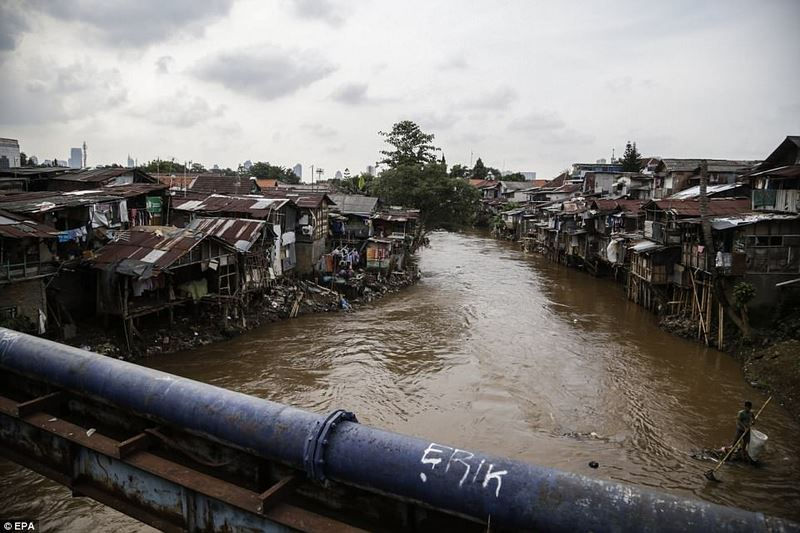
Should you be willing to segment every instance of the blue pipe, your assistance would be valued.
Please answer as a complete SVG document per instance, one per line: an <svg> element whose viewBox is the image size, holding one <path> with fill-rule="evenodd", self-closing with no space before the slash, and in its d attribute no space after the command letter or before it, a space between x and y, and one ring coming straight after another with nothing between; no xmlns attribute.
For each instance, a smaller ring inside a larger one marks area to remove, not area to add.
<svg viewBox="0 0 800 533"><path fill-rule="evenodd" d="M486 521L497 527L561 531L799 531L800 525L774 517L568 473L376 429L356 423L348 412L327 417L270 401L246 395L13 331L0 327L0 367L64 389L89 396L149 418L184 428L307 472L309 443L318 445L316 470L324 473L321 477L418 502L429 506Z"/></svg>

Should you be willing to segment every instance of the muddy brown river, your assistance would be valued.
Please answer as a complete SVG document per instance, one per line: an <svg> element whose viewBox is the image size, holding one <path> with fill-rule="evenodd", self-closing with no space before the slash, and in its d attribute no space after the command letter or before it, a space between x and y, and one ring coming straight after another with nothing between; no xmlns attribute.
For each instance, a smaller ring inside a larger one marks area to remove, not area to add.
<svg viewBox="0 0 800 533"><path fill-rule="evenodd" d="M268 325L225 343L149 360L149 366L223 387L324 413L339 407L354 411L362 423L600 478L619 481L800 520L800 426L773 400L757 424L770 438L760 466L727 465L720 471L725 482L711 485L702 474L713 465L689 457L692 449L724 445L734 436L736 413L744 399L751 399L757 408L767 398L744 381L740 364L723 353L665 333L657 327L654 316L626 300L620 286L551 263L540 256L520 252L516 244L494 241L479 233L436 233L419 258L424 277L419 284L350 313L320 314ZM46 531L138 531L149 529L110 509L84 499L71 499L67 490L4 460L0 465L0 516L38 517ZM599 469L590 469L588 462L598 461Z"/></svg>

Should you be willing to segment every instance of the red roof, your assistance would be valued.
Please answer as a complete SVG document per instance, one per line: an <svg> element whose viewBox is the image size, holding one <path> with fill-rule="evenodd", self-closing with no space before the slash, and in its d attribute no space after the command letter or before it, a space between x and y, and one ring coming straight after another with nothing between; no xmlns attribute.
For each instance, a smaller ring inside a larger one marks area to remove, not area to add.
<svg viewBox="0 0 800 533"><path fill-rule="evenodd" d="M709 206L708 211L709 215L714 216L733 215L749 211L751 207L750 199L746 198L710 198L708 202ZM653 202L659 209L673 211L677 215L682 217L689 216L700 216L700 200L696 198L695 199L679 200L670 199L654 200Z"/></svg>
<svg viewBox="0 0 800 533"><path fill-rule="evenodd" d="M0 210L0 236L6 238L18 239L23 238L55 238L58 231L54 228L31 220L27 220L23 217L4 210Z"/></svg>
<svg viewBox="0 0 800 533"><path fill-rule="evenodd" d="M601 211L612 211L618 208L620 211L629 212L634 212L639 211L645 202L641 200L631 199L618 199L600 198L593 201L597 209Z"/></svg>

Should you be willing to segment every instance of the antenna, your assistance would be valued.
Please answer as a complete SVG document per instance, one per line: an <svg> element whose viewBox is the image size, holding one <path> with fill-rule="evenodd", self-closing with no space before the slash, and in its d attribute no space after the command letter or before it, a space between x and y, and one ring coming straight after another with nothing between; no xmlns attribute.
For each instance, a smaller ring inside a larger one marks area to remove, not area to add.
<svg viewBox="0 0 800 533"><path fill-rule="evenodd" d="M87 144L85 140L82 147L83 149L83 168L87 168Z"/></svg>

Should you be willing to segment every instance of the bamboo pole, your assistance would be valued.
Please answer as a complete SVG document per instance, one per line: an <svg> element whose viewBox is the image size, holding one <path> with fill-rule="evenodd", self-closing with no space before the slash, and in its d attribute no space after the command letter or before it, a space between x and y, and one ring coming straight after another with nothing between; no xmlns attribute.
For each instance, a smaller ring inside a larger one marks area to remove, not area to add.
<svg viewBox="0 0 800 533"><path fill-rule="evenodd" d="M719 301L718 304L718 348L722 349L724 346L724 310L722 305Z"/></svg>
<svg viewBox="0 0 800 533"><path fill-rule="evenodd" d="M704 324L702 312L697 294L696 285L694 275L692 270L690 272L691 279L694 291L694 298L697 308L699 315L699 329L701 329L704 336L706 345L709 344L708 340L707 333L704 328ZM698 336L699 338L699 331Z"/></svg>

